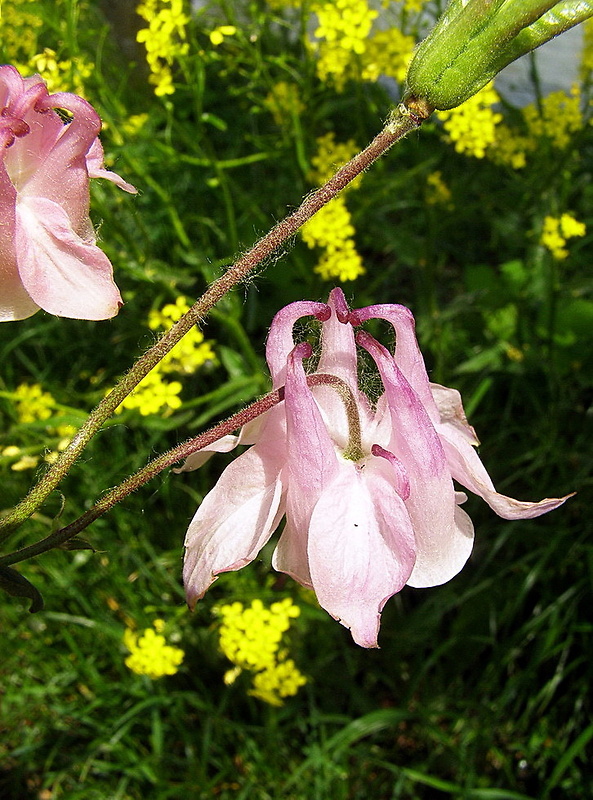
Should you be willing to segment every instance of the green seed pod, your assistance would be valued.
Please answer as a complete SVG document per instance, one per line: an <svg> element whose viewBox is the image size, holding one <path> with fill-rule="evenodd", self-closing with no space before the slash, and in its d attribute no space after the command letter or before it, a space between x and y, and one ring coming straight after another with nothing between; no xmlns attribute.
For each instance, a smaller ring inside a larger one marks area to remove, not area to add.
<svg viewBox="0 0 593 800"><path fill-rule="evenodd" d="M419 46L408 70L406 104L422 101L433 109L444 110L456 107L475 94L502 69L516 59L593 15L593 0L456 0L450 0L448 7L426 39Z"/></svg>

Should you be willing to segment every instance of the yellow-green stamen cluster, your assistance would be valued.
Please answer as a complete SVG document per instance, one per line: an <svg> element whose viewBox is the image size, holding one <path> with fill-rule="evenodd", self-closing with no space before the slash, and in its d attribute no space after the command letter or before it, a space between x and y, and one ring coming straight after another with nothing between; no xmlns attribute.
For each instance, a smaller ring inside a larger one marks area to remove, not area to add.
<svg viewBox="0 0 593 800"><path fill-rule="evenodd" d="M123 641L130 654L125 660L126 666L133 672L140 675L145 675L154 680L164 676L176 674L185 654L183 650L168 644L164 635L165 624L162 619L155 619L152 628L146 628L141 635L129 628L124 631Z"/></svg>
<svg viewBox="0 0 593 800"><path fill-rule="evenodd" d="M172 68L176 61L188 54L189 46L186 40L186 25L190 22L189 18L183 11L183 0L145 0L137 8L137 13L148 23L148 27L141 29L137 35L137 41L144 44L146 49L146 59L151 72L149 80L155 87L155 95L160 96L173 94L175 90L173 83Z"/></svg>
<svg viewBox="0 0 593 800"><path fill-rule="evenodd" d="M167 376L172 373L191 374L206 363L215 361L215 355L209 343L204 341L203 333L194 327L185 336L138 385L119 407L118 413L125 409L136 409L144 416L160 413L169 414L183 404L180 395L183 387L179 380L170 380ZM148 325L153 330L167 331L190 307L186 297L180 296L174 304L167 304L160 310L154 310L149 313Z"/></svg>
<svg viewBox="0 0 593 800"><path fill-rule="evenodd" d="M354 280L366 272L354 241L355 232L350 213L346 206L345 195L349 190L359 187L362 176L358 176L341 194L326 205L301 228L301 237L310 248L319 247L325 251L314 270L325 280L337 280L341 281ZM312 162L314 169L309 176L316 184L321 185L344 163L357 153L357 148L353 141L340 144L335 144L333 132L317 139L318 151Z"/></svg>
<svg viewBox="0 0 593 800"><path fill-rule="evenodd" d="M247 609L240 602L224 605L217 610L221 617L219 645L222 653L236 666L225 674L225 683L232 683L243 670L253 673L252 687L249 694L273 705L282 705L283 699L296 694L299 688L306 683L306 678L300 673L293 660L288 658L286 648L281 648L283 635L289 630L291 621L299 616L300 610L289 597L266 608L260 599L255 599Z"/></svg>
<svg viewBox="0 0 593 800"><path fill-rule="evenodd" d="M585 235L586 231L586 227L584 223L578 221L571 214L564 213L558 218L549 215L544 218L543 228L540 241L552 254L556 260L563 260L567 258L569 253L566 247L567 239L575 237L581 237Z"/></svg>

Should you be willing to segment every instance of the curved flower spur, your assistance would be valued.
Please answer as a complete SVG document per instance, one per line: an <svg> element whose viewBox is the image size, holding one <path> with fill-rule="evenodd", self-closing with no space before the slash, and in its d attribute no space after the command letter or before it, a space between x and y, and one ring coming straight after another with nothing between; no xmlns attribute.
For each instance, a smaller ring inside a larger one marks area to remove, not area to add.
<svg viewBox="0 0 593 800"><path fill-rule="evenodd" d="M454 488L453 480L482 497L504 519L533 518L560 506L568 497L525 503L497 493L475 450L478 441L465 416L458 391L430 383L416 338L413 315L406 307L387 303L350 311L341 288L331 291L327 304L300 301L283 308L273 320L267 344L266 356L275 388L285 386L285 400L242 430L240 437L227 437L186 460L183 470L196 469L212 451L227 451L238 443L253 445L227 467L214 488L207 494L187 530L184 577L188 603L192 609L220 573L241 568L255 558L285 516L287 520L273 556L273 566L314 591L322 608L351 630L354 641L365 647L376 647L382 609L388 599L406 585L425 588L445 583L460 571L471 553L474 533L471 518L459 507L468 497ZM293 326L299 318L310 315L321 321L321 352L315 372L307 375L302 362L313 354L309 343L294 343ZM375 406L359 388L357 345L367 351L375 362L385 390ZM383 319L392 325L397 336L394 355L365 331L354 329L369 319Z"/></svg>

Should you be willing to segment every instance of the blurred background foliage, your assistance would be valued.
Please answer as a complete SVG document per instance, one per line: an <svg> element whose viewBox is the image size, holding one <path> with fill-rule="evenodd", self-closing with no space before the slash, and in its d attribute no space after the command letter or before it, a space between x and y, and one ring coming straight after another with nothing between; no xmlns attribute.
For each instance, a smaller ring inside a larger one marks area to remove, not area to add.
<svg viewBox="0 0 593 800"><path fill-rule="evenodd" d="M587 798L593 789L586 753L591 741L591 507L593 344L591 75L593 67L593 29L587 26L575 85L550 93L541 84L535 58L528 65L530 101L519 107L495 84L402 142L239 290L224 299L176 358L154 373L95 439L68 479L9 544L16 546L47 534L57 519L69 521L152 456L252 400L268 388L263 348L268 327L276 310L295 299L322 299L340 282L353 306L397 301L412 308L431 378L459 389L482 442L480 452L500 491L531 500L578 491L568 504L548 517L517 523L500 521L477 499L467 503L477 531L476 550L464 572L450 584L425 591L406 589L386 605L378 651L364 651L295 584L271 572L267 549L253 566L221 578L191 617L185 609L180 582L182 538L195 508L226 463L220 455L197 473L162 475L85 532L97 551L53 552L20 568L44 593L47 610L31 617L18 599L3 599L0 701L0 795L9 798L251 798L488 798ZM338 165L372 139L401 93L406 64L444 3L419 0L242 0L235 2L44 0L2 0L0 56L26 74L41 73L52 91L76 91L99 109L108 164L140 190L136 198L94 181L91 213L126 304L116 319L98 324L38 315L0 328L0 509L10 508L127 367L218 274Z"/></svg>

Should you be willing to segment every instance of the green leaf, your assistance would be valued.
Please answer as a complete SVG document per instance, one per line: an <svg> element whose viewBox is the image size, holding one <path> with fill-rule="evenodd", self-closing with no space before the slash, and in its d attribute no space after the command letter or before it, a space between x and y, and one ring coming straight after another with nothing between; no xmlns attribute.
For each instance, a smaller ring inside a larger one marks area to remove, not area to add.
<svg viewBox="0 0 593 800"><path fill-rule="evenodd" d="M15 570L10 567L0 566L0 587L10 595L16 597L23 597L31 600L30 613L35 613L43 609L44 605L43 599L39 591L25 578Z"/></svg>

